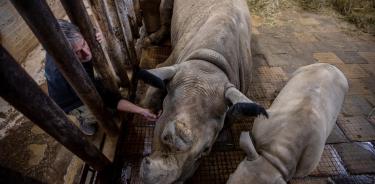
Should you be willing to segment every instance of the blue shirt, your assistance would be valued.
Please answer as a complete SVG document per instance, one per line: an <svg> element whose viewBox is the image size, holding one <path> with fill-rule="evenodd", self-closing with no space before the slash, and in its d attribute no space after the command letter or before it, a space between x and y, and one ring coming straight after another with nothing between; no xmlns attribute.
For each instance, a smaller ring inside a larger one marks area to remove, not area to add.
<svg viewBox="0 0 375 184"><path fill-rule="evenodd" d="M83 104L75 92L70 86L58 69L52 57L48 54L46 55L45 72L45 76L47 81L48 89L49 96L67 113L74 109L79 107L83 105ZM93 67L91 62L84 62L82 64L87 74L88 74L92 81L94 81L94 74Z"/></svg>

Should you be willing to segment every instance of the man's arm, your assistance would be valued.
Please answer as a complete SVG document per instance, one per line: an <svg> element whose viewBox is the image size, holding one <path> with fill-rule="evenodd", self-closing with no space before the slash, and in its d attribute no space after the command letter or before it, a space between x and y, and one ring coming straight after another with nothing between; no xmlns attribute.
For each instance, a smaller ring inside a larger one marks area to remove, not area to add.
<svg viewBox="0 0 375 184"><path fill-rule="evenodd" d="M117 110L122 111L134 113L140 114L141 115L149 121L156 121L158 117L158 116L153 113L148 109L143 108L132 103L124 99L122 99L118 102L117 109Z"/></svg>

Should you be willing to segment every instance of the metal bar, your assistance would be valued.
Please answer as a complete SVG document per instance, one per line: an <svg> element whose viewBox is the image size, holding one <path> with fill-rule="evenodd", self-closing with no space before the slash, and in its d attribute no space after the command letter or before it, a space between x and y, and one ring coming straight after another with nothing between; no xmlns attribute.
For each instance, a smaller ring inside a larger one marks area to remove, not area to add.
<svg viewBox="0 0 375 184"><path fill-rule="evenodd" d="M126 70L126 66L125 63L129 60L129 56L127 54L125 46L124 39L117 38L114 30L111 26L111 21L108 14L105 10L105 8L101 0L90 0L91 5L93 13L97 21L98 21L99 25L108 44L107 52L108 52L111 62L114 67L116 73L121 81L121 85L125 87L129 87L130 83Z"/></svg>
<svg viewBox="0 0 375 184"><path fill-rule="evenodd" d="M63 111L59 108L57 104L44 93L37 84L26 72L12 57L1 45L0 50L0 82L1 86L0 91L0 96L3 98L37 125L76 155L96 169L101 170L107 168L111 163L96 147L87 140L83 134L67 117Z"/></svg>
<svg viewBox="0 0 375 184"><path fill-rule="evenodd" d="M118 87L114 76L110 70L110 67L106 59L105 54L102 48L99 43L96 39L96 31L92 23L84 5L83 0L60 0L67 14L72 22L79 27L81 32L83 36L87 42L91 50L93 56L92 61L94 66L96 70L99 74L102 79L103 84L105 88L111 92L111 93L119 95Z"/></svg>
<svg viewBox="0 0 375 184"><path fill-rule="evenodd" d="M72 49L70 45L59 28L58 23L48 6L45 0L11 0L12 3L36 36L46 50L53 58L61 72L75 91L79 97L97 119L100 125L108 135L113 136L117 135L120 132L114 120L111 116L110 112L105 108L104 104L93 83L88 76Z"/></svg>

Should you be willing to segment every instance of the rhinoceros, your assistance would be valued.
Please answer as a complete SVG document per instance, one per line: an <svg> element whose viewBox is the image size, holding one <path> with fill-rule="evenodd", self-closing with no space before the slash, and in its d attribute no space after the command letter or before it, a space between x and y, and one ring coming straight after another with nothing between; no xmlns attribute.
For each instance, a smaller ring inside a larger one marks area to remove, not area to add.
<svg viewBox="0 0 375 184"><path fill-rule="evenodd" d="M244 0L174 0L173 13L171 24L171 42L173 50L169 58L155 69L148 70L166 82L166 96L161 89L152 88L148 89L142 104L150 108L163 109L163 112L156 123L153 141L153 150L150 156L143 158L140 170L140 175L144 183L162 183L162 184L183 182L194 173L199 164L201 157L209 153L214 142L223 126L225 117L227 111L233 114L258 116L262 114L266 116L267 114L264 108L250 100L243 94L248 90L251 77L250 17L247 5Z"/></svg>
<svg viewBox="0 0 375 184"><path fill-rule="evenodd" d="M326 140L334 126L345 96L348 90L348 83L342 72L332 65L321 63L299 68L281 91L267 111L270 119L258 118L254 121L254 125L252 131L253 143L248 132L242 132L240 138L240 146L245 152L247 156L238 166L234 173L230 177L226 184L280 184L285 183L293 177L302 177L307 175L317 166L323 151Z"/></svg>

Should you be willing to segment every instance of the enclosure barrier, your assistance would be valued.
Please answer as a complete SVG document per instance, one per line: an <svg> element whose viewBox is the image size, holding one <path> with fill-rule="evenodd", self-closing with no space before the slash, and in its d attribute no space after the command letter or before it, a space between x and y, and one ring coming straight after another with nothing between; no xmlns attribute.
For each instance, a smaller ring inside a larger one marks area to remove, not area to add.
<svg viewBox="0 0 375 184"><path fill-rule="evenodd" d="M119 87L126 87L129 91L130 100L134 98L138 80L133 76L130 81L126 71L130 66L134 76L139 64L139 59L135 46L135 39L140 37L138 28L142 25L141 4L138 0L90 0L93 13L98 22L108 44L108 56L114 70L120 81L119 86L114 75L111 70L103 49L96 39L95 35L97 30L92 23L82 0L60 0L71 21L79 27L82 34L92 51L94 68L101 78L105 88L119 96ZM0 96L8 102L51 136L97 171L100 171L98 176L108 173L114 165L102 152L86 139L82 133L69 119L60 107L42 91L38 85L1 45L0 52ZM114 138L119 137L120 130L111 114L106 108L103 101L73 50L60 29L57 21L45 0L10 0L47 52L54 60L59 70L75 91L78 96L96 118L106 134ZM130 114L125 114L125 118L131 119ZM147 22L145 27L149 27Z"/></svg>
<svg viewBox="0 0 375 184"><path fill-rule="evenodd" d="M34 33L47 52L54 58L57 66L65 78L73 88L81 100L88 108L96 118L99 124L109 136L114 136L119 133L119 129L116 125L114 120L111 116L110 112L105 108L103 101L96 89L93 83L88 76L74 52L60 29L57 21L47 4L44 0L34 0L30 1L22 0L11 0L12 3L22 17Z"/></svg>
<svg viewBox="0 0 375 184"><path fill-rule="evenodd" d="M99 74L102 80L104 87L108 90L113 94L119 95L118 86L116 80L114 76L111 72L103 50L99 43L96 39L96 31L92 23L84 5L83 1L79 0L60 0L66 12L73 24L79 27L80 31L87 42L89 47L91 50L93 56L92 61L95 69ZM125 75L121 77L128 77ZM128 83L128 79L124 79L127 80Z"/></svg>
<svg viewBox="0 0 375 184"><path fill-rule="evenodd" d="M80 130L70 121L62 110L42 91L38 85L26 72L12 57L1 45L0 50L0 81L1 85L0 90L0 96L12 105L46 132L53 137L68 149L97 170L102 170L109 166L110 162L95 146L88 141Z"/></svg>

